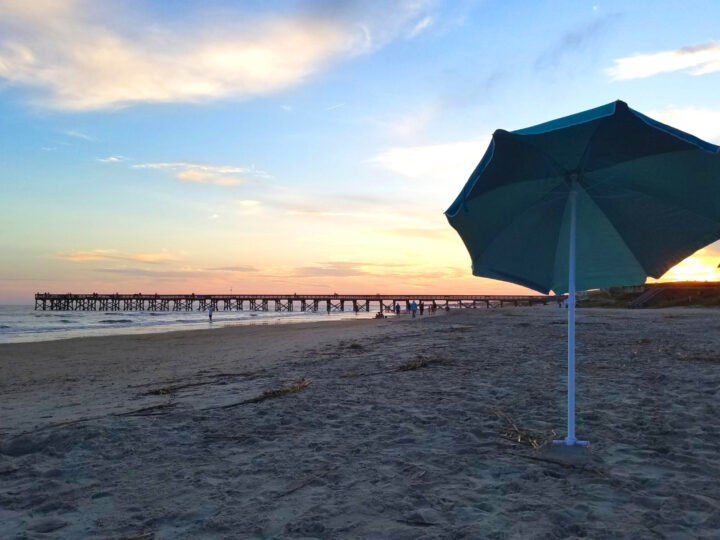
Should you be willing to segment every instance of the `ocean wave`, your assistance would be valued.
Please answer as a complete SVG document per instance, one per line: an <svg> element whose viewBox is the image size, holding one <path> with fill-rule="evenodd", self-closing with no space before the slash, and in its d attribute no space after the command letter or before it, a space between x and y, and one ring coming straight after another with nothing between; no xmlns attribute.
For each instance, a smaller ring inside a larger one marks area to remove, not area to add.
<svg viewBox="0 0 720 540"><path fill-rule="evenodd" d="M0 325L0 329L8 329L12 327L8 325Z"/></svg>
<svg viewBox="0 0 720 540"><path fill-rule="evenodd" d="M99 323L108 324L131 323L134 321L130 319L106 319L104 320L99 321Z"/></svg>

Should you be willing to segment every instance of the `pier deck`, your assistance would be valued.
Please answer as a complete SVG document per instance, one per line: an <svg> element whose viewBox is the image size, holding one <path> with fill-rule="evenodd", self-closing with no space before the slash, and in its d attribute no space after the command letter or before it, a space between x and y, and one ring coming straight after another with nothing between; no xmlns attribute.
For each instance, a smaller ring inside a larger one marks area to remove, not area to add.
<svg viewBox="0 0 720 540"><path fill-rule="evenodd" d="M545 304L565 301L566 295L424 295L388 294L212 294L205 295L197 294L101 294L97 293L83 294L68 294L38 293L35 297L35 310L68 311L205 311L211 307L217 311L313 311L347 311L370 312L373 303L379 311L392 311L392 306L399 304L406 310L413 300L426 307L447 308L502 307L506 305L524 305Z"/></svg>

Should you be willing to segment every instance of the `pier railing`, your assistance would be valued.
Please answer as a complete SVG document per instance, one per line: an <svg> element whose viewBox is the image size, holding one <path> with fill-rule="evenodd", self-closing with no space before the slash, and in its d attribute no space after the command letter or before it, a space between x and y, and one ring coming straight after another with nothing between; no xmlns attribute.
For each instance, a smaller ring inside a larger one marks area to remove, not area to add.
<svg viewBox="0 0 720 540"><path fill-rule="evenodd" d="M560 303L565 300L566 295L423 295L387 294L214 294L207 295L195 294L101 294L97 293L83 294L72 294L36 293L35 298L35 310L68 311L204 311L211 307L216 311L274 311L278 312L305 311L315 312L320 311L347 311L370 312L372 304L380 311L390 311L399 303L403 309L409 309L410 303L414 301L428 309L491 307Z"/></svg>

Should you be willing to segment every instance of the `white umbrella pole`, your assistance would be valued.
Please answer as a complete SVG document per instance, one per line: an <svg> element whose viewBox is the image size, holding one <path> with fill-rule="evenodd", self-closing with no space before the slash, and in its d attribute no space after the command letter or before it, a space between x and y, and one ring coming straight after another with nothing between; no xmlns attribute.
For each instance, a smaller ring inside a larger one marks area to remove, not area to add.
<svg viewBox="0 0 720 540"><path fill-rule="evenodd" d="M576 225L577 219L576 215L577 195L576 180L572 179L569 197L570 207L569 262L568 297L568 362L567 431L567 438L563 442L567 445L586 445L588 441L580 441L575 438L575 315L576 293Z"/></svg>

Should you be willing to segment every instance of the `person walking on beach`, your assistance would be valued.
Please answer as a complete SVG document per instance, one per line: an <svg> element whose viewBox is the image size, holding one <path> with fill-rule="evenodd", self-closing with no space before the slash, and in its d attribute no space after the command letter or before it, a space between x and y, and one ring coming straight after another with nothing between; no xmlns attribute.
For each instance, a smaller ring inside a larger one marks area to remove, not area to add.
<svg viewBox="0 0 720 540"><path fill-rule="evenodd" d="M394 309L397 316L401 315L400 314L400 307L399 303L396 303Z"/></svg>
<svg viewBox="0 0 720 540"><path fill-rule="evenodd" d="M419 305L419 311L421 316L423 315L424 311L424 303L421 301Z"/></svg>
<svg viewBox="0 0 720 540"><path fill-rule="evenodd" d="M209 322L212 323L213 309L212 304L209 308L208 313L209 318Z"/></svg>
<svg viewBox="0 0 720 540"><path fill-rule="evenodd" d="M414 301L412 301L411 305L412 317L415 319L418 306L416 302Z"/></svg>

